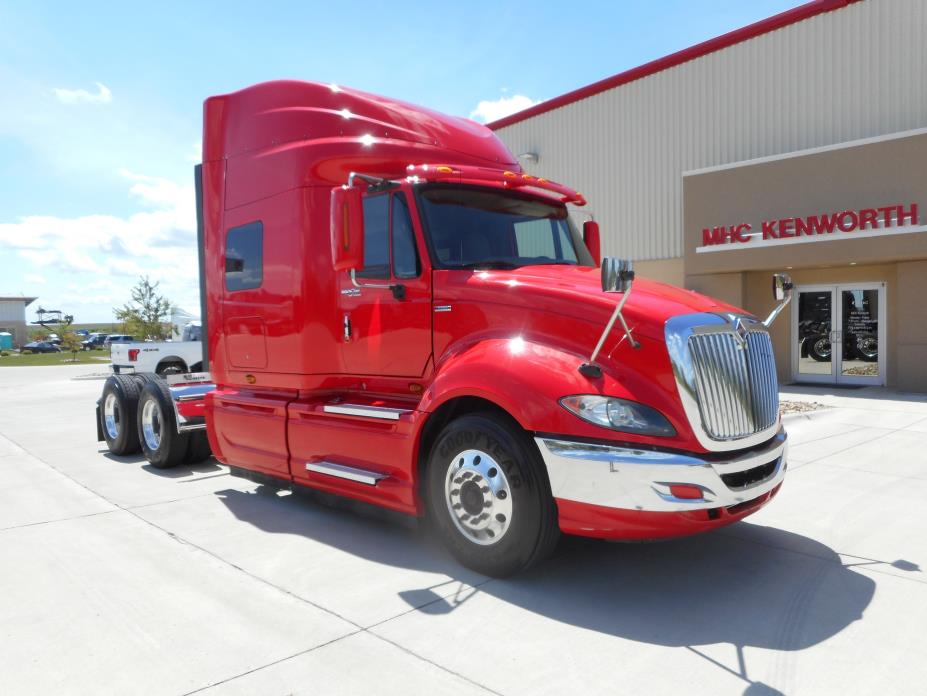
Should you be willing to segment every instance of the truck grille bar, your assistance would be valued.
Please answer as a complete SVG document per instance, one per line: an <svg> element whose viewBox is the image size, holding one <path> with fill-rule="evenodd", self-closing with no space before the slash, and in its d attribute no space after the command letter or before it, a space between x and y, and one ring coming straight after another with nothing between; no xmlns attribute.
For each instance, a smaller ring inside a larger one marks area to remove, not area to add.
<svg viewBox="0 0 927 696"><path fill-rule="evenodd" d="M688 341L694 373L697 398L703 427L711 438L727 440L745 437L767 429L776 423L778 416L778 386L770 336L765 330L750 330L742 337L732 331L699 333L693 333Z"/></svg>
<svg viewBox="0 0 927 696"><path fill-rule="evenodd" d="M779 427L777 375L770 336L762 322L750 315L705 312L671 317L665 324L666 345L681 401L687 418L699 443L709 451L728 451L756 446L774 437Z"/></svg>

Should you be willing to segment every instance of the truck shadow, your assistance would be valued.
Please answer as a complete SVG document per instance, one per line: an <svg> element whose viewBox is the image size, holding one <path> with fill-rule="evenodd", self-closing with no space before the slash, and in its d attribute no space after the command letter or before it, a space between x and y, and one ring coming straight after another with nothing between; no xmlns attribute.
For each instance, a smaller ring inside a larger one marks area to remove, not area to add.
<svg viewBox="0 0 927 696"><path fill-rule="evenodd" d="M208 474L225 471L213 458L194 464L181 464L176 467L167 469L160 469L149 464L144 456L140 454L122 456L113 454L106 449L100 449L103 456L115 462L126 464L141 465L142 469L149 473L165 478L180 479L188 479L199 474Z"/></svg>
<svg viewBox="0 0 927 696"><path fill-rule="evenodd" d="M739 667L724 667L696 648L725 642L736 647L741 658L744 646L786 651L802 650L827 640L862 618L874 594L875 581L851 568L855 564L878 565L881 561L848 557L846 563L834 550L808 537L744 521L719 531L685 539L651 544L616 544L565 537L553 559L527 574L504 580L490 580L458 566L426 532L315 504L298 496L277 497L276 490L261 486L254 494L232 489L216 493L236 518L269 533L298 535L384 565L447 574L449 580L427 587L412 587L398 593L410 607L429 615L453 612L476 593L483 593L556 621L630 640L671 647L685 647L743 679L756 691L760 684L748 681L742 659ZM920 571L914 563L899 561L887 564L901 570Z"/></svg>

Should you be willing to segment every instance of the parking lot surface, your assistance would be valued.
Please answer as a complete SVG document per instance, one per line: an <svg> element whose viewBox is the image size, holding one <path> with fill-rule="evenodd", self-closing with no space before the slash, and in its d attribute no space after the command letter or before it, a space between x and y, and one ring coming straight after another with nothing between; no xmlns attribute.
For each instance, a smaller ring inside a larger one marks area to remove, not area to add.
<svg viewBox="0 0 927 696"><path fill-rule="evenodd" d="M789 418L791 464L782 492L766 509L742 522L708 535L657 544L613 544L567 538L551 561L527 575L493 581L459 567L423 530L311 502L233 478L216 462L159 472L137 457L113 458L95 438L93 407L103 381L77 378L101 367L75 366L0 370L0 693L5 694L601 694L773 694L922 693L927 679L924 633L927 622L927 400L868 390L833 392L790 390L784 398L811 399L829 407Z"/></svg>

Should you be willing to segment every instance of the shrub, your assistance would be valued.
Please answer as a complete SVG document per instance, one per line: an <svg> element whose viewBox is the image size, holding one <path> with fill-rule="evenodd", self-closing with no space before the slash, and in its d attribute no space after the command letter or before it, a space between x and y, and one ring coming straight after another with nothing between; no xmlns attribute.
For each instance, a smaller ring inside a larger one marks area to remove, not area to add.
<svg viewBox="0 0 927 696"><path fill-rule="evenodd" d="M23 349L20 354L27 355L33 354L33 351L29 349Z"/></svg>
<svg viewBox="0 0 927 696"><path fill-rule="evenodd" d="M4 350L0 351L0 357L5 357L9 356L10 353L8 351Z"/></svg>

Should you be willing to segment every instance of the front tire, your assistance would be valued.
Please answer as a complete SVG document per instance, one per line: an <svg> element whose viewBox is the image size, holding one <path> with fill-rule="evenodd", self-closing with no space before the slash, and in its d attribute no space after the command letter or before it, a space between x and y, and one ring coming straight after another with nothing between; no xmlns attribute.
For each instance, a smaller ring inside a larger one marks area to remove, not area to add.
<svg viewBox="0 0 927 696"><path fill-rule="evenodd" d="M856 346L857 352L863 361L870 362L874 362L878 360L878 340L874 335L867 334L857 337Z"/></svg>
<svg viewBox="0 0 927 696"><path fill-rule="evenodd" d="M490 412L462 416L447 425L436 440L431 452L426 472L429 511L434 529L445 545L461 564L485 575L503 577L526 570L551 554L559 538L557 513L542 460L531 438L510 419Z"/></svg>
<svg viewBox="0 0 927 696"><path fill-rule="evenodd" d="M137 415L139 439L142 451L151 465L161 469L172 468L183 461L188 449L188 439L186 435L177 432L177 424L170 392L166 384L161 380L153 380L144 386L139 400Z"/></svg>
<svg viewBox="0 0 927 696"><path fill-rule="evenodd" d="M826 335L813 337L809 350L809 354L812 359L818 362L830 362L832 359L832 348L831 343Z"/></svg>

